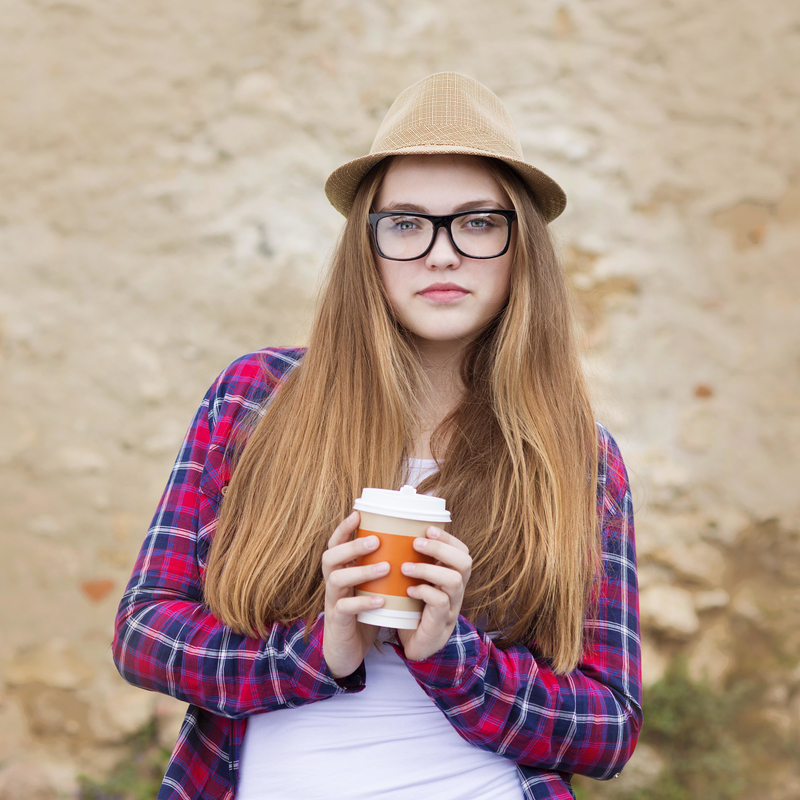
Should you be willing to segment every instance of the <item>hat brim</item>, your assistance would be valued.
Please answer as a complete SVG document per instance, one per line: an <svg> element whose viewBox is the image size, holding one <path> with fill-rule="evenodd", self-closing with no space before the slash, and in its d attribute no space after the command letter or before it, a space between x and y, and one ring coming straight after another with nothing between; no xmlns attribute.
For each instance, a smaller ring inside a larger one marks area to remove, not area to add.
<svg viewBox="0 0 800 800"><path fill-rule="evenodd" d="M373 166L385 158L392 156L411 155L436 155L445 154L478 156L497 159L507 164L520 176L530 190L538 207L548 223L558 217L566 206L566 196L562 188L551 178L540 170L521 160L475 148L425 145L427 146L412 146L398 150L371 153L343 164L331 173L325 184L325 193L332 205L346 217L348 216L361 180Z"/></svg>

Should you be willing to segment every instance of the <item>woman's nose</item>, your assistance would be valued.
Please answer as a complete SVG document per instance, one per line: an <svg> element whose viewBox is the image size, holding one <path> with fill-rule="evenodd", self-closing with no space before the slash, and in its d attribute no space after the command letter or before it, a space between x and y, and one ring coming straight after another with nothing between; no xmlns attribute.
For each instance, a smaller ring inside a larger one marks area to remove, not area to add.
<svg viewBox="0 0 800 800"><path fill-rule="evenodd" d="M461 256L455 249L446 230L442 227L436 233L433 245L426 258L426 265L430 268L457 268L461 262Z"/></svg>

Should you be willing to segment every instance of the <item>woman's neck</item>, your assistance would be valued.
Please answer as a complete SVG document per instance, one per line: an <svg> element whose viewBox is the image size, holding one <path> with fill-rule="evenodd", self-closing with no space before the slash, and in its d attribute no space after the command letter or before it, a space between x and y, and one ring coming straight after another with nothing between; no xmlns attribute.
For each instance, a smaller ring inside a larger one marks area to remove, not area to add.
<svg viewBox="0 0 800 800"><path fill-rule="evenodd" d="M428 390L420 399L420 413L419 428L415 435L411 456L419 458L432 459L431 437L442 422L458 405L463 397L464 387L461 378L461 366L463 355L463 349L456 352L450 349L428 347L419 349L421 368L428 379Z"/></svg>

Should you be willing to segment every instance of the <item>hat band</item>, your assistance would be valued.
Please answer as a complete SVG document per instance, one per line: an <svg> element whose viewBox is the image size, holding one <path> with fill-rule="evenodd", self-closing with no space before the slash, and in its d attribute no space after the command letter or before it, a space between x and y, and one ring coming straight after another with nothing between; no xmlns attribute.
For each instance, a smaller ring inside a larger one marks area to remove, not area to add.
<svg viewBox="0 0 800 800"><path fill-rule="evenodd" d="M447 148L457 148L462 150L475 151L502 158L508 157L523 161L522 151L488 130L442 128L437 126L421 126L416 129L388 135L373 143L370 154L387 153L416 149L420 153L427 148L435 151Z"/></svg>

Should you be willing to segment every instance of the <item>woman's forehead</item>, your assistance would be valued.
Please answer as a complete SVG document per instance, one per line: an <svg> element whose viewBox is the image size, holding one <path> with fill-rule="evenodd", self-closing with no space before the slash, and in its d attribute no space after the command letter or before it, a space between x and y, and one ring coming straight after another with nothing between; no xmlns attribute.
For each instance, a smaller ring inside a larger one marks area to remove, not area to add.
<svg viewBox="0 0 800 800"><path fill-rule="evenodd" d="M399 206L409 203L419 207L431 207L428 213L449 213L443 206L460 205L465 202L474 202L481 206L489 205L510 208L510 199L482 158L468 155L437 154L400 156L394 158L388 168L376 197L376 206Z"/></svg>

